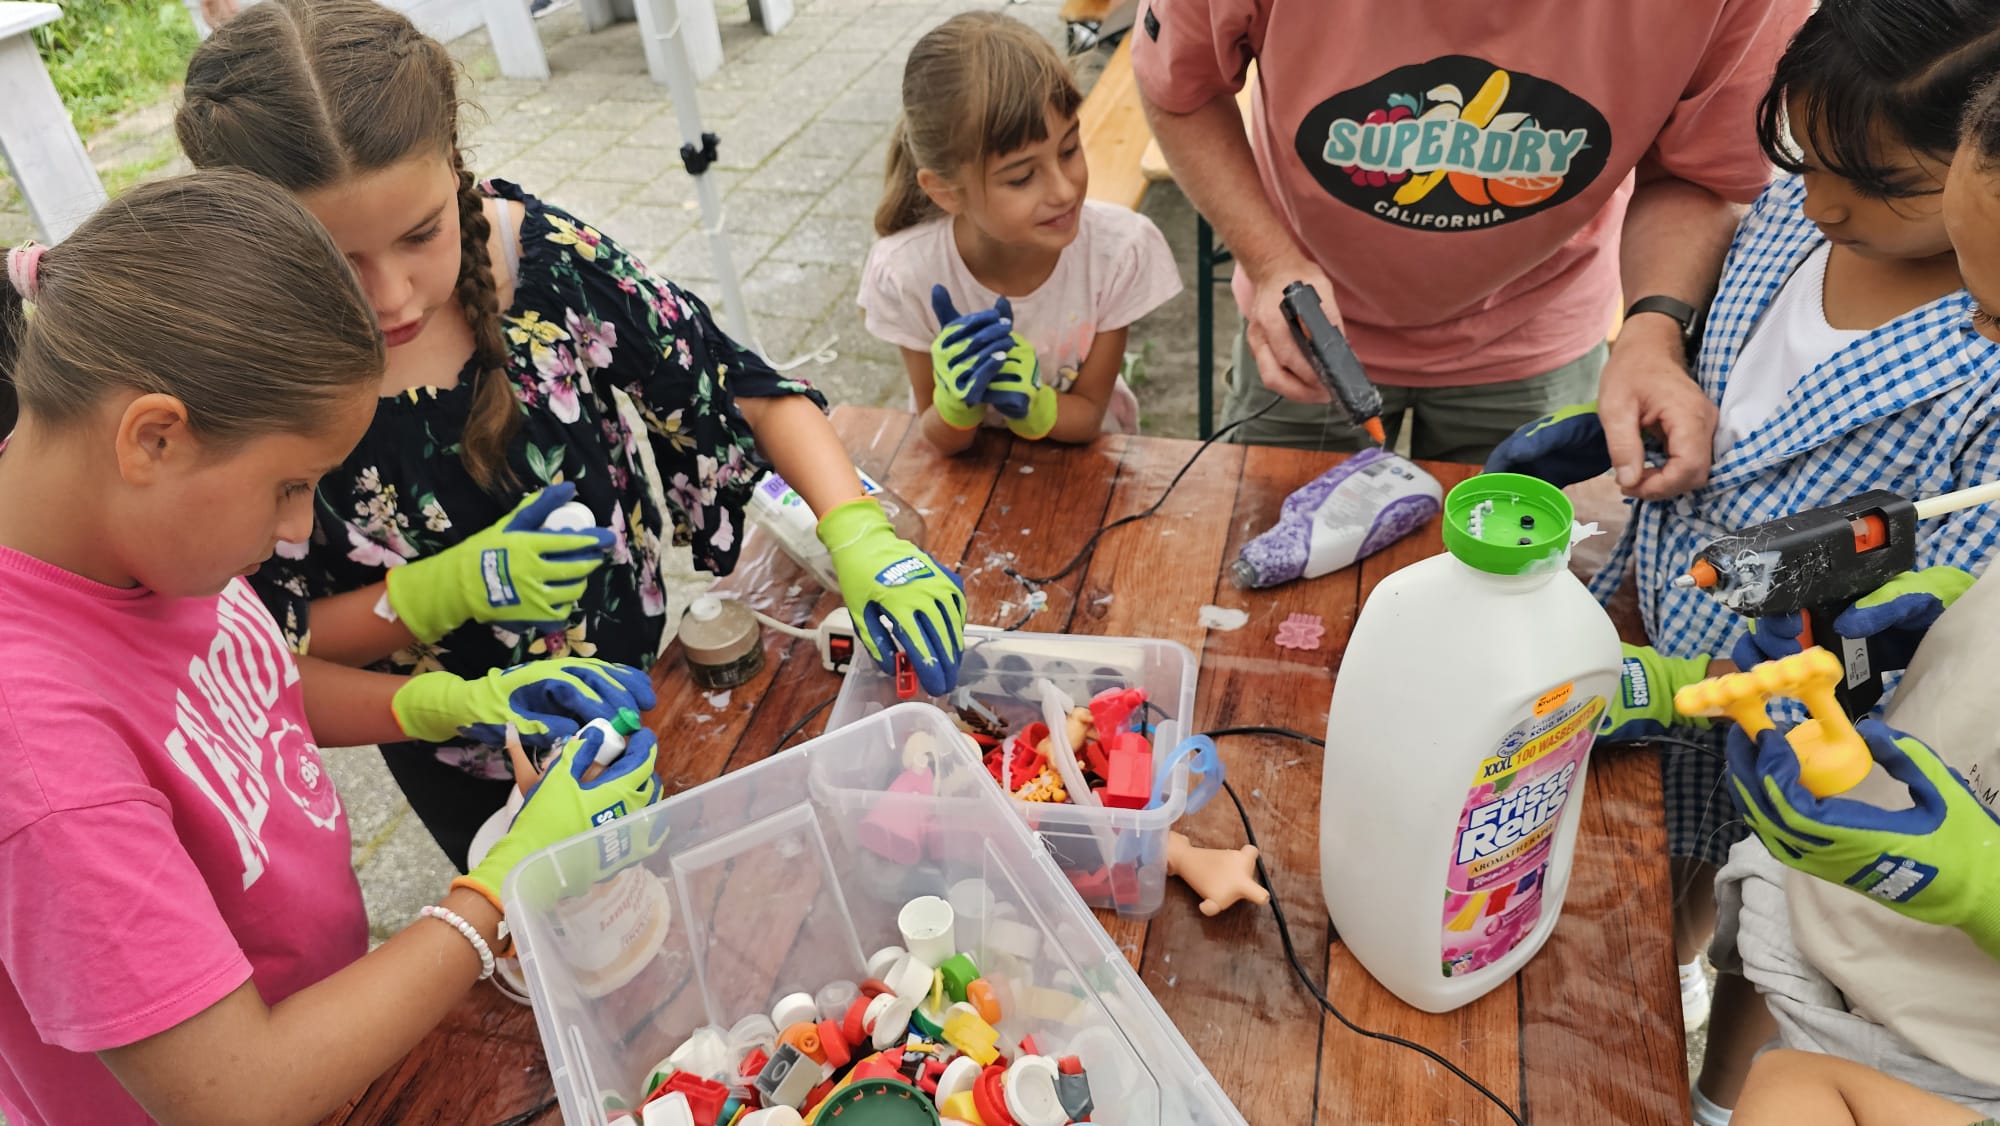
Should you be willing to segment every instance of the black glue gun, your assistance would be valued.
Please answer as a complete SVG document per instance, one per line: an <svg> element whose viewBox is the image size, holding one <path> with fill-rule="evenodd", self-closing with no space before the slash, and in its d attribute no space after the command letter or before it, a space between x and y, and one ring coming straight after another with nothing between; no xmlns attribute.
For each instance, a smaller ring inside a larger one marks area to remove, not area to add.
<svg viewBox="0 0 2000 1126"><path fill-rule="evenodd" d="M1296 342L1331 395L1342 404L1352 421L1366 431L1378 445L1385 444L1385 433L1380 418L1382 407L1380 394L1369 380L1341 330L1326 317L1316 291L1306 282L1293 282L1285 288L1280 304Z"/></svg>

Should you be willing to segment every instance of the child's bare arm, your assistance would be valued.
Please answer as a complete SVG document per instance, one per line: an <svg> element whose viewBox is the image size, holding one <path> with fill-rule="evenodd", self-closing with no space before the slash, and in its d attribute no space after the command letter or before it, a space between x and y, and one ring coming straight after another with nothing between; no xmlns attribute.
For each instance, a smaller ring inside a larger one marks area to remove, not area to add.
<svg viewBox="0 0 2000 1126"><path fill-rule="evenodd" d="M374 611L385 594L387 584L383 582L340 594L314 600L311 604L310 652L314 656L341 665L356 667L365 666L413 645L416 639L408 627L399 621L386 619Z"/></svg>
<svg viewBox="0 0 2000 1126"><path fill-rule="evenodd" d="M962 453L975 443L977 429L963 430L947 424L934 408L933 361L929 353L902 347L901 353L912 389L921 430L932 446L947 455Z"/></svg>
<svg viewBox="0 0 2000 1126"><path fill-rule="evenodd" d="M249 981L208 1009L173 1028L133 1044L99 1053L100 1058L150 1115L165 1126L300 1123L316 1123L404 1056L442 1019L479 977L480 959L465 938L446 923L424 918L347 968L274 1006L267 1006ZM496 948L499 913L476 891L457 889L442 904L471 923Z"/></svg>
<svg viewBox="0 0 2000 1126"><path fill-rule="evenodd" d="M1809 1122L1821 1126L1967 1126L1986 1121L1984 1116L1865 1066L1831 1056L1776 1049L1757 1058L1731 1119L1735 1126L1783 1126Z"/></svg>
<svg viewBox="0 0 2000 1126"><path fill-rule="evenodd" d="M344 747L399 741L406 738L393 712L392 701L397 690L409 682L408 677L358 669L303 655L295 658L299 668L306 715L316 743L323 746Z"/></svg>
<svg viewBox="0 0 2000 1126"><path fill-rule="evenodd" d="M1045 437L1059 442L1083 444L1093 441L1102 432L1103 418L1122 366L1129 329L1120 328L1098 333L1070 391L1058 396L1057 422Z"/></svg>
<svg viewBox="0 0 2000 1126"><path fill-rule="evenodd" d="M813 401L799 394L772 398L740 397L736 403L751 426L760 447L780 475L819 517L864 494L851 457L828 419Z"/></svg>

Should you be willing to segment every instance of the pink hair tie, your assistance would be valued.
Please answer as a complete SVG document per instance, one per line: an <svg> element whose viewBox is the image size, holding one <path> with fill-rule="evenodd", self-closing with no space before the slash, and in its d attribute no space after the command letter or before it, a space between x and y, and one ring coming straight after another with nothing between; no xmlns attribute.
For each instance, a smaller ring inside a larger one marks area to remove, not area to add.
<svg viewBox="0 0 2000 1126"><path fill-rule="evenodd" d="M9 250L7 257L7 273L13 287L25 301L33 302L37 299L39 261L47 248L30 242Z"/></svg>

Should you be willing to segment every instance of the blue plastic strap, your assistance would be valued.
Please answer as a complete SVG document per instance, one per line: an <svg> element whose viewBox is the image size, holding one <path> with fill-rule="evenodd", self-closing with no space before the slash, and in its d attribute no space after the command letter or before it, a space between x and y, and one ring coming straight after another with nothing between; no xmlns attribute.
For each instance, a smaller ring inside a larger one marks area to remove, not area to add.
<svg viewBox="0 0 2000 1126"><path fill-rule="evenodd" d="M1226 771L1216 746L1208 736L1194 735L1185 739L1169 754L1161 758L1155 774L1149 808L1157 808L1165 802L1174 771L1183 761L1188 764L1190 772L1196 779L1188 796L1185 813L1194 813L1204 807L1221 788Z"/></svg>

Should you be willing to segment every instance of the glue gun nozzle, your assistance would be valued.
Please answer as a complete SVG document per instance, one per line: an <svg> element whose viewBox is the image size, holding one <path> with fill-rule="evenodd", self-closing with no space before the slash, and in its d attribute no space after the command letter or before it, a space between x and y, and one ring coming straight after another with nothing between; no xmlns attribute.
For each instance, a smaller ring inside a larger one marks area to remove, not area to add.
<svg viewBox="0 0 2000 1126"><path fill-rule="evenodd" d="M1671 584L1673 588L1680 589L1688 589L1696 586L1696 580L1694 576L1690 574L1682 574L1674 578Z"/></svg>

